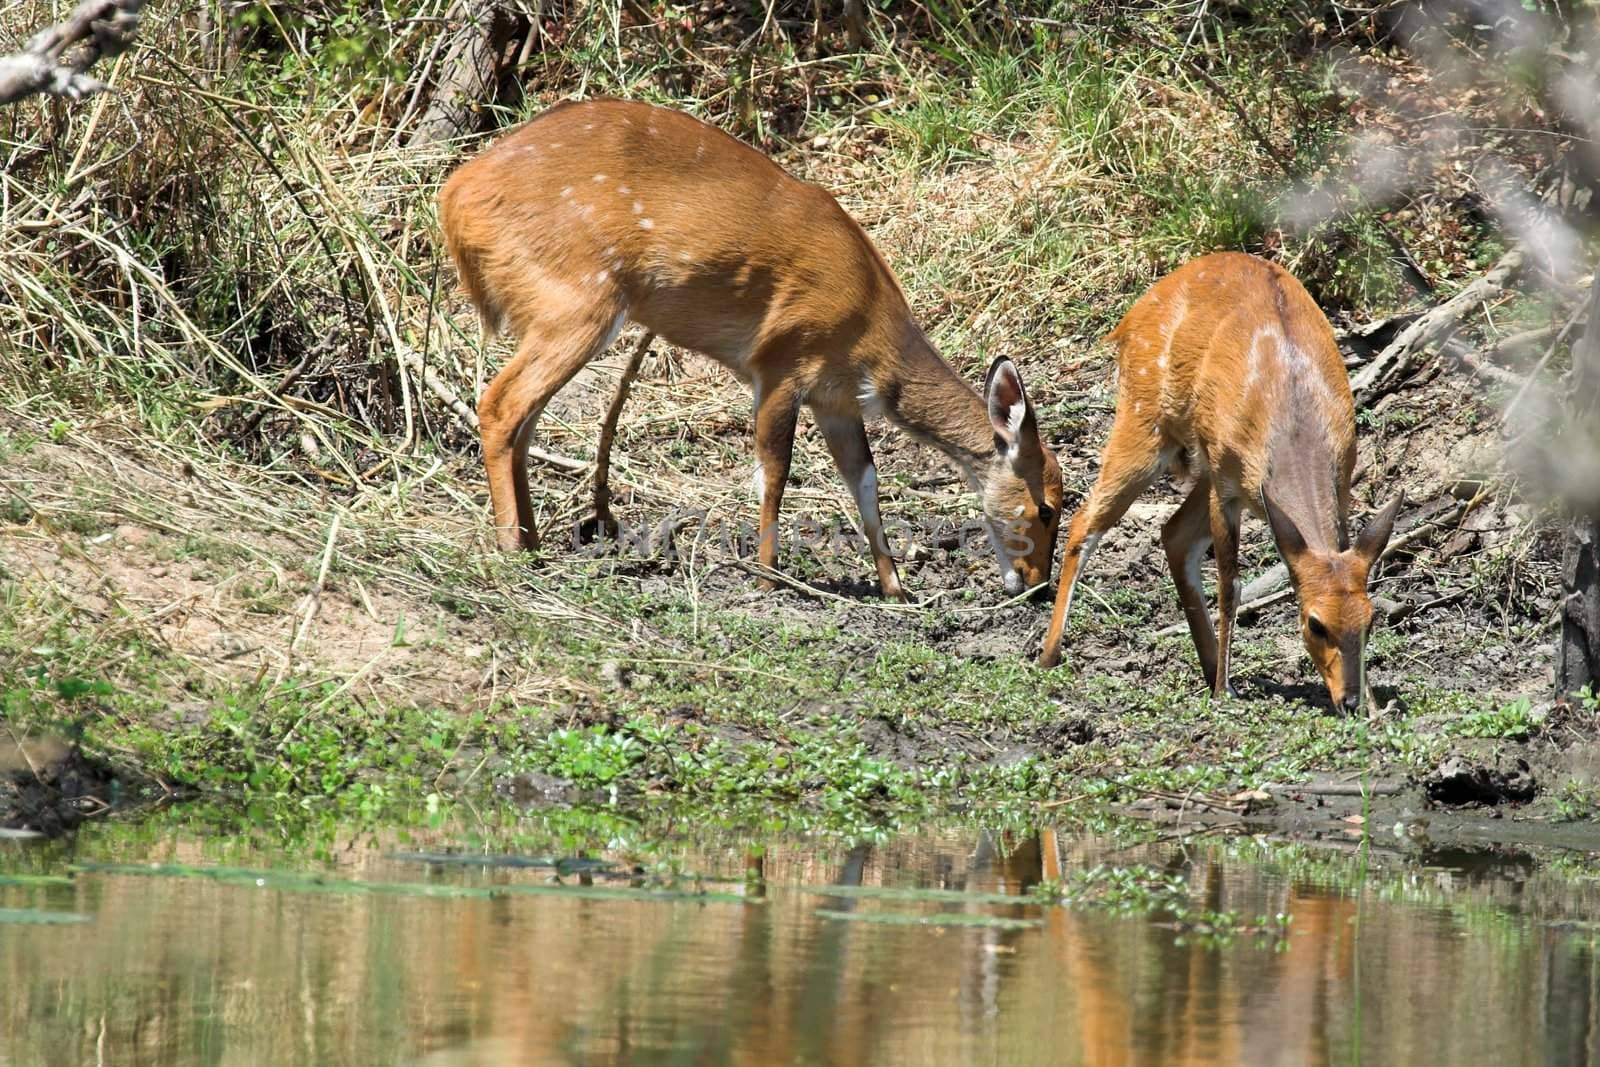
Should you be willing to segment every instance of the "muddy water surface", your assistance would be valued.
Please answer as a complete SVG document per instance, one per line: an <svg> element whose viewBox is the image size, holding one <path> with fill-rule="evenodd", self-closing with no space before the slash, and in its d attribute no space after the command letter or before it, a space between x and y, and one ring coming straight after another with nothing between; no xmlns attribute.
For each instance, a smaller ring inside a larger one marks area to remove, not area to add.
<svg viewBox="0 0 1600 1067"><path fill-rule="evenodd" d="M625 824L544 821L507 834L448 824L412 831L325 832L315 841L274 844L270 833L188 823L86 829L70 842L0 845L0 1010L0 1064L936 1064L1573 1064L1600 1058L1600 969L1595 962L1600 886L1577 869L1474 854L1383 853L1237 840L1141 843L1077 830L1006 831L946 826L865 840L789 832L750 836L657 821L647 834ZM1182 878L1192 908L1245 930L1223 939L1137 908L1144 888L1162 879ZM1098 905L1041 906L1032 895L1042 878L1074 886ZM494 857L490 864L443 861L462 851ZM1084 872L1133 867L1138 877Z"/></svg>

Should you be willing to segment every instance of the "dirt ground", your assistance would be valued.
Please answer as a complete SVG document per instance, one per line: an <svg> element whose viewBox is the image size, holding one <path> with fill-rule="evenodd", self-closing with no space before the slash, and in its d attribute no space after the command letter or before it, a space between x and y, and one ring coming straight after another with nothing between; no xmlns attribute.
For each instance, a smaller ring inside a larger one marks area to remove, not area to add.
<svg viewBox="0 0 1600 1067"><path fill-rule="evenodd" d="M517 610L582 627L584 611L527 585L486 595L438 576L439 561L469 570L488 555L485 498L471 457L450 459L428 479L344 506L332 569L311 603L337 497L308 487L303 459L291 478L137 438L119 425L76 427L58 439L21 413L0 413L0 429L29 443L0 462L0 576L13 582L18 648L38 647L76 629L112 660L128 635L161 646L222 685L322 675L380 702L470 708L557 701L577 691L604 702L604 679L554 676L529 658L511 623ZM1400 487L1408 498L1395 535L1410 542L1385 565L1374 589L1386 608L1372 643L1369 669L1390 716L1429 715L1432 693L1541 701L1550 684L1559 543L1498 470L1490 401L1448 369L1384 398L1362 422L1354 524ZM887 607L877 599L866 554L790 545L782 562L797 587L762 596L735 557L682 527L674 540L681 559L615 557L597 573L648 596L690 593L706 611L778 624L834 626L870 666L873 641L911 635L949 658L999 662L1036 655L1049 603L1004 604L992 557L934 541L908 548L901 568L920 610ZM738 384L693 356L655 356L624 419L614 480L623 522L651 526L675 510L701 510L730 522L755 520L748 468L748 396ZM1200 680L1158 547L1157 530L1180 498L1166 485L1141 500L1097 552L1075 609L1067 656L1080 671L1152 686L1177 674ZM1499 740L1460 750L1473 772L1495 780L1476 794L1411 783L1381 804L1513 811L1551 782L1590 778L1597 768L1592 724L1569 715L1527 742ZM1106 353L1085 343L1074 358L1022 366L1064 470L1070 510L1090 484L1110 417L1113 382ZM861 732L875 754L911 766L938 750L965 749L1014 759L1127 732L1112 710L1066 700L1050 727L988 738L926 719L912 729L868 721ZM1239 695L1304 701L1307 714L1332 715L1296 636L1292 600L1245 614L1235 649ZM895 429L870 430L883 479L884 514L946 529L975 514L944 461ZM803 428L786 521L852 519L843 488L810 430ZM593 436L595 398L614 381L619 354L586 371L546 417L541 444L583 456ZM1283 796L1270 819L1291 833L1318 833L1359 808L1360 799ZM588 509L585 476L543 471L539 488L556 534ZM192 683L174 682L152 724L179 725L205 711ZM1243 553L1251 577L1277 562L1264 524L1246 518ZM595 564L569 547L550 554L554 570ZM1526 796L1505 785L1521 773L1541 783ZM1481 818L1443 815L1450 826ZM690 412L663 410L687 398Z"/></svg>

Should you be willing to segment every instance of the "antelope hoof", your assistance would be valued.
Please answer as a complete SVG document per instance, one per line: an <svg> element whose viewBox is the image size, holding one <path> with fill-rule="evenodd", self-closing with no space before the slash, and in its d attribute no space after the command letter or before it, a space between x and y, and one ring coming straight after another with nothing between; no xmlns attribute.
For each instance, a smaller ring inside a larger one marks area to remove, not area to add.
<svg viewBox="0 0 1600 1067"><path fill-rule="evenodd" d="M496 537L496 546L498 551L504 554L512 554L522 551L535 551L538 546L537 537L524 531L516 530L499 530Z"/></svg>
<svg viewBox="0 0 1600 1067"><path fill-rule="evenodd" d="M881 590L883 599L908 605L914 605L917 601L899 584L893 585L884 585Z"/></svg>

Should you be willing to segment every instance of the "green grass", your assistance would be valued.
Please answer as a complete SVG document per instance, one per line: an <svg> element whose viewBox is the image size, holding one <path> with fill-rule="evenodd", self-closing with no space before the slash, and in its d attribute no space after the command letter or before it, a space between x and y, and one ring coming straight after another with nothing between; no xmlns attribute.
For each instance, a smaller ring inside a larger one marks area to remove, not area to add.
<svg viewBox="0 0 1600 1067"><path fill-rule="evenodd" d="M120 674L103 675L105 646L63 624L48 643L10 651L34 666L0 671L7 720L27 731L67 733L174 787L259 803L320 806L371 814L404 799L465 793L521 772L541 771L599 797L661 792L725 804L765 799L796 802L847 822L888 810L904 815L958 801L1011 801L1080 795L1097 800L1134 799L1147 789L1226 791L1364 765L1365 752L1404 768L1421 768L1444 741L1407 718L1370 734L1367 724L1272 700L1212 702L1184 668L1141 683L1067 672L1039 672L1022 657L975 661L934 649L915 631L875 643L866 654L832 624L779 626L735 611L706 612L676 595L640 595L606 582L579 582L559 590L574 603L618 621L612 636L545 622L523 632L527 655L551 674L598 680L606 695L592 706L504 704L468 714L442 707L371 704L337 682L219 685L192 678L194 711L179 721L162 712L163 695L186 665L158 645L133 642L119 650ZM1513 737L1525 728L1526 707L1460 716L1447 735ZM1047 739L1068 708L1091 725L1088 741L1063 745ZM633 619L657 634L654 648L629 647Z"/></svg>

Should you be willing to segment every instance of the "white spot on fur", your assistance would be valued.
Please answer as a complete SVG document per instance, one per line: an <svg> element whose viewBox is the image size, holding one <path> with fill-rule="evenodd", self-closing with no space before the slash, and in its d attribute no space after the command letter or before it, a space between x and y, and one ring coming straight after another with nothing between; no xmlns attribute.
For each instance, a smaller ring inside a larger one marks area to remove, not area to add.
<svg viewBox="0 0 1600 1067"><path fill-rule="evenodd" d="M1164 368L1174 342L1176 334L1187 312L1186 287L1181 287L1173 302L1173 308L1163 324L1161 329L1163 344L1156 361L1158 367ZM1147 367L1140 372L1147 373Z"/></svg>
<svg viewBox="0 0 1600 1067"><path fill-rule="evenodd" d="M593 181L598 184L603 183L607 180L607 175L600 173L598 173L593 176Z"/></svg>
<svg viewBox="0 0 1600 1067"><path fill-rule="evenodd" d="M622 184L618 186L618 191L619 195L628 195L631 191L630 187L626 184Z"/></svg>
<svg viewBox="0 0 1600 1067"><path fill-rule="evenodd" d="M679 261L684 262L690 262L692 257L688 251L680 251L678 254Z"/></svg>
<svg viewBox="0 0 1600 1067"><path fill-rule="evenodd" d="M1281 342L1282 336L1275 327L1265 326L1256 331L1246 354L1246 374L1244 384L1244 391L1248 392L1260 378L1265 361L1271 358L1272 348L1263 346L1270 346L1275 342Z"/></svg>
<svg viewBox="0 0 1600 1067"><path fill-rule="evenodd" d="M585 131L593 129L593 123L586 123L584 127Z"/></svg>
<svg viewBox="0 0 1600 1067"><path fill-rule="evenodd" d="M703 158L705 151L705 145L703 140L697 143L696 154L696 160Z"/></svg>
<svg viewBox="0 0 1600 1067"><path fill-rule="evenodd" d="M876 418L883 414L883 404L882 399L870 378L863 378L861 385L857 394L857 399L864 417Z"/></svg>
<svg viewBox="0 0 1600 1067"><path fill-rule="evenodd" d="M571 186L567 186L562 188L559 195L564 199L569 198L572 194L573 190Z"/></svg>
<svg viewBox="0 0 1600 1067"><path fill-rule="evenodd" d="M653 219L647 217L639 219L639 224L640 228L647 230L653 229L655 224Z"/></svg>
<svg viewBox="0 0 1600 1067"><path fill-rule="evenodd" d="M603 269L595 274L595 280L597 284L603 284L609 276L609 272Z"/></svg>
<svg viewBox="0 0 1600 1067"><path fill-rule="evenodd" d="M636 200L632 202L632 212L636 215L642 214L643 210L643 205L641 201Z"/></svg>
<svg viewBox="0 0 1600 1067"><path fill-rule="evenodd" d="M600 347L599 351L604 351L610 348L620 334L627 320L627 309L619 311L608 330L606 337Z"/></svg>
<svg viewBox="0 0 1600 1067"><path fill-rule="evenodd" d="M1188 586L1203 596L1203 588L1202 561L1205 555L1206 543L1204 539L1198 539L1189 546L1184 558L1184 578Z"/></svg>
<svg viewBox="0 0 1600 1067"><path fill-rule="evenodd" d="M872 536L871 531L877 529L881 524L878 502L878 479L874 465L869 463L863 471L855 490L856 501L869 536Z"/></svg>
<svg viewBox="0 0 1600 1067"><path fill-rule="evenodd" d="M1101 534L1094 533L1086 536L1080 548L1078 563L1068 588L1063 617L1063 634L1066 630L1066 624L1070 617L1071 607L1076 586L1086 568L1090 558L1100 542Z"/></svg>

